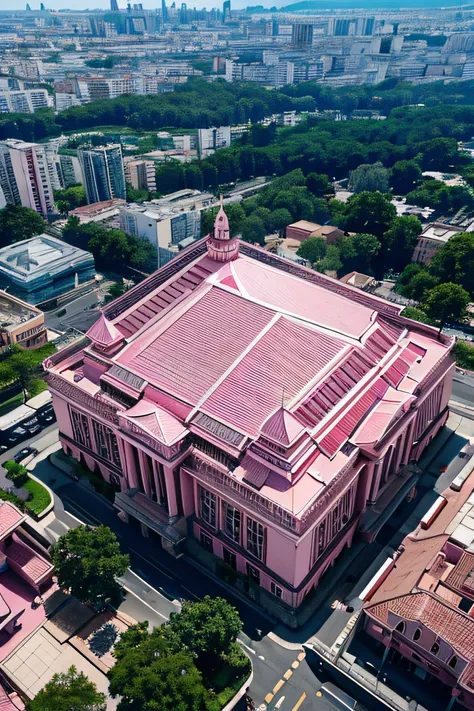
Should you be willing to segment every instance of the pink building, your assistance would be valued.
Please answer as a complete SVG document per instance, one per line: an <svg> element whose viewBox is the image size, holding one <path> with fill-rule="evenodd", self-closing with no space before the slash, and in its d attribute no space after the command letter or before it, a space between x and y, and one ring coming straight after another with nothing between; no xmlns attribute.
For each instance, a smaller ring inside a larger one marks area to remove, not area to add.
<svg viewBox="0 0 474 711"><path fill-rule="evenodd" d="M427 684L435 678L452 688L452 702L456 699L470 709L474 709L474 527L474 474L472 459L449 488L435 502L415 530L404 539L394 559L382 568L372 581L373 587L366 599L362 621L365 631L382 644L384 664L388 660L406 673L412 671Z"/></svg>
<svg viewBox="0 0 474 711"><path fill-rule="evenodd" d="M117 486L115 505L122 518L141 525L143 535L156 535L157 543L174 555L185 549L292 625L296 610L342 550L350 546L362 512L386 490L401 467L416 459L446 420L452 379L451 340L437 340L435 329L400 317L399 307L230 237L227 218L222 209L216 219L214 234L188 247L166 266L109 305L83 341L55 355L45 363L64 450Z"/></svg>

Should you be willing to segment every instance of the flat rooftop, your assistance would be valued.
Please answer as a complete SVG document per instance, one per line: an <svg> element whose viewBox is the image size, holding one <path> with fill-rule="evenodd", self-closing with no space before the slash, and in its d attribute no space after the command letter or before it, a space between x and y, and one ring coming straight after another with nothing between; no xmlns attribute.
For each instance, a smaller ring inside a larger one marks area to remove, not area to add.
<svg viewBox="0 0 474 711"><path fill-rule="evenodd" d="M13 296L0 289L0 327L6 328L13 327L26 322L36 317L42 313L40 310Z"/></svg>
<svg viewBox="0 0 474 711"><path fill-rule="evenodd" d="M83 262L92 261L93 257L89 252L72 246L56 238L44 233L35 237L10 245L0 250L0 274L19 282L28 283L42 278L51 277L78 266Z"/></svg>

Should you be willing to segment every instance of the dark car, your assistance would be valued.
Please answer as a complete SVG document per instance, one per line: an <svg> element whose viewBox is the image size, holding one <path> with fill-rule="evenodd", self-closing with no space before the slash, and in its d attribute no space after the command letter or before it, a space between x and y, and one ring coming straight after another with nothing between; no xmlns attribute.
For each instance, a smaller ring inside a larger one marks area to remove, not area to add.
<svg viewBox="0 0 474 711"><path fill-rule="evenodd" d="M21 450L15 454L13 458L16 463L18 463L27 457L31 455L35 456L38 454L38 450L36 448L32 447L26 447Z"/></svg>
<svg viewBox="0 0 474 711"><path fill-rule="evenodd" d="M33 436L37 434L42 431L42 429L41 425L37 424L33 424L27 428L28 430L28 434L31 436Z"/></svg>

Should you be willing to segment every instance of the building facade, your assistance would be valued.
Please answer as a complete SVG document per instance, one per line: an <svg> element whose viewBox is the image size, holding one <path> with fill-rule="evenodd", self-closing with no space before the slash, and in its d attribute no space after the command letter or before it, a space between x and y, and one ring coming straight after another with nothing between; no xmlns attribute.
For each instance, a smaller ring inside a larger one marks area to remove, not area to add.
<svg viewBox="0 0 474 711"><path fill-rule="evenodd" d="M0 184L7 203L31 208L45 216L55 211L52 180L51 167L46 145L31 143L13 139L8 139L0 143Z"/></svg>
<svg viewBox="0 0 474 711"><path fill-rule="evenodd" d="M0 348L6 348L16 344L24 348L33 349L39 347L47 342L47 330L44 320L44 313L40 310L4 291L0 290L0 339L1 343Z"/></svg>
<svg viewBox="0 0 474 711"><path fill-rule="evenodd" d="M291 625L296 627L295 612L317 586L322 575L352 540L362 513L380 497L404 466L416 460L447 419L453 369L451 339L438 340L435 329L401 317L399 307L230 237L226 214L220 209L213 234L189 246L163 268L107 307L85 340L59 352L45 363L64 450L117 487L115 505L121 518L137 525L173 555L183 549Z"/></svg>
<svg viewBox="0 0 474 711"><path fill-rule="evenodd" d="M146 190L154 192L156 191L156 170L154 161L138 160L130 160L125 163L125 176L126 182L130 183L135 190Z"/></svg>
<svg viewBox="0 0 474 711"><path fill-rule="evenodd" d="M123 162L122 148L120 144L112 144L106 146L88 149L78 149L78 156L84 179L84 185L88 203L94 203L101 202L115 198L126 199L126 186Z"/></svg>

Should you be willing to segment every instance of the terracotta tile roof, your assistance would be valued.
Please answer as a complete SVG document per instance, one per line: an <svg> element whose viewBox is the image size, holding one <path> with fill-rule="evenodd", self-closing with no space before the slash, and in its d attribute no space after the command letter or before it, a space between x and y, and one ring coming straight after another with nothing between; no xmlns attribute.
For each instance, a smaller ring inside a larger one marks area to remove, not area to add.
<svg viewBox="0 0 474 711"><path fill-rule="evenodd" d="M474 553L464 552L463 553L460 559L446 579L446 584L459 591L467 594L471 597L474 597Z"/></svg>
<svg viewBox="0 0 474 711"><path fill-rule="evenodd" d="M23 521L25 517L14 505L4 501L0 506L0 539L13 530Z"/></svg>
<svg viewBox="0 0 474 711"><path fill-rule="evenodd" d="M443 639L455 649L457 653L469 661L474 661L474 619L456 610L434 596L426 592L418 592L391 599L365 608L368 615L372 616L393 629L398 621L392 620L389 624L389 611L404 619L420 622Z"/></svg>

